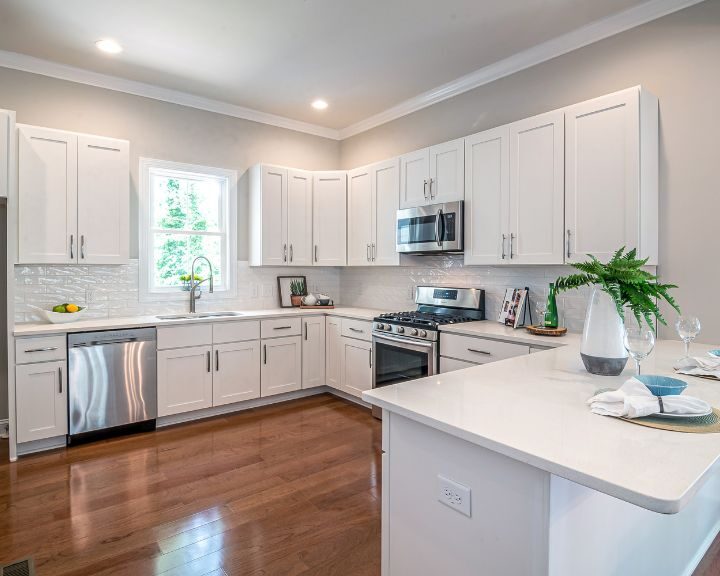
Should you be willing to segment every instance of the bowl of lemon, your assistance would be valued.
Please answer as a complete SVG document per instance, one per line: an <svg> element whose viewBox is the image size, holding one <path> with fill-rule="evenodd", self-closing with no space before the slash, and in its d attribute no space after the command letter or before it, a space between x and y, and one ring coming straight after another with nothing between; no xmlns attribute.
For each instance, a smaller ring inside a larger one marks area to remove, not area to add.
<svg viewBox="0 0 720 576"><path fill-rule="evenodd" d="M87 308L82 307L74 303L64 303L53 306L50 310L34 306L30 306L39 312L41 316L49 322L55 324L61 324L74 322L82 319L85 315Z"/></svg>

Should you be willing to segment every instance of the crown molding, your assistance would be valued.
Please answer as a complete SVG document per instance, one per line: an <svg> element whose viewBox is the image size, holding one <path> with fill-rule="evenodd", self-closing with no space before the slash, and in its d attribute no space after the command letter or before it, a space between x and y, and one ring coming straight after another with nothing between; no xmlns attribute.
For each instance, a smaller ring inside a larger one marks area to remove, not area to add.
<svg viewBox="0 0 720 576"><path fill-rule="evenodd" d="M705 0L652 0L587 25L496 62L402 102L386 110L340 130L340 141L381 125L507 76L596 42L659 18L699 3Z"/></svg>
<svg viewBox="0 0 720 576"><path fill-rule="evenodd" d="M340 140L340 134L338 130L296 120L289 118L260 111L253 109L166 88L91 71L13 52L0 50L0 67L4 67L125 93L171 103L283 128L335 140Z"/></svg>

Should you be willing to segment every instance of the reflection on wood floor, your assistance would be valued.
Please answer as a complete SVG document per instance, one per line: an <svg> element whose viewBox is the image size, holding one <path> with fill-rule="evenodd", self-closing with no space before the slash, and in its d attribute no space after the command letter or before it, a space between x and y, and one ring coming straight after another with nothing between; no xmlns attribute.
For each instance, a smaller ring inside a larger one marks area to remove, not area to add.
<svg viewBox="0 0 720 576"><path fill-rule="evenodd" d="M380 423L366 410L326 394L147 433L27 457L8 465L6 453L0 455L0 563L33 555L39 576L166 575L380 575Z"/></svg>

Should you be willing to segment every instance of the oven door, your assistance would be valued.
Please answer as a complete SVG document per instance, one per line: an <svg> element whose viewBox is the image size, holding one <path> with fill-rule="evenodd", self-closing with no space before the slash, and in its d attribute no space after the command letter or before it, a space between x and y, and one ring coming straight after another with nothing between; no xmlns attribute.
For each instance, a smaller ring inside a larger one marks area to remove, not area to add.
<svg viewBox="0 0 720 576"><path fill-rule="evenodd" d="M437 364L437 343L433 342L416 340L385 334L374 333L372 342L373 350L373 388L390 385L415 379L435 375L438 369ZM374 406L372 414L379 418L382 410Z"/></svg>
<svg viewBox="0 0 720 576"><path fill-rule="evenodd" d="M396 230L396 247L398 252L409 253L458 252L463 251L463 201L432 205L406 209L397 211Z"/></svg>

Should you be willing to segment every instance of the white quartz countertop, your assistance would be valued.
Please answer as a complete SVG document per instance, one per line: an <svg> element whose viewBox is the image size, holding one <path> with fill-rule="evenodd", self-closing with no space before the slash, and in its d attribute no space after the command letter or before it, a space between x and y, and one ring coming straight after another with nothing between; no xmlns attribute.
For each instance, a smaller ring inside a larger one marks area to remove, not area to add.
<svg viewBox="0 0 720 576"><path fill-rule="evenodd" d="M155 326L170 326L191 323L239 321L322 314L370 321L383 311L371 309L344 307L337 307L333 309L282 308L261 310L235 311L243 314L239 316L216 317L206 318L160 319L156 316L123 317L81 320L76 322L65 324L33 323L16 324L14 328L14 336L33 336L104 330L124 329Z"/></svg>
<svg viewBox="0 0 720 576"><path fill-rule="evenodd" d="M681 511L709 475L719 468L715 465L720 455L720 434L692 434L653 429L617 419L592 414L585 402L600 388L617 388L634 373L632 360L619 377L594 376L585 371L579 355L578 339L576 335L566 340L567 346L363 392L363 399L390 411L588 487L656 512L675 513ZM672 365L683 353L682 343L674 341L659 341L653 353L643 364L643 373L674 375ZM720 382L680 375L689 384L685 394L699 397L720 408ZM695 355L705 354L710 347L695 344L692 351ZM456 327L459 331L470 330L470 323ZM520 332L513 332L502 339L510 339L514 333L524 338Z"/></svg>

